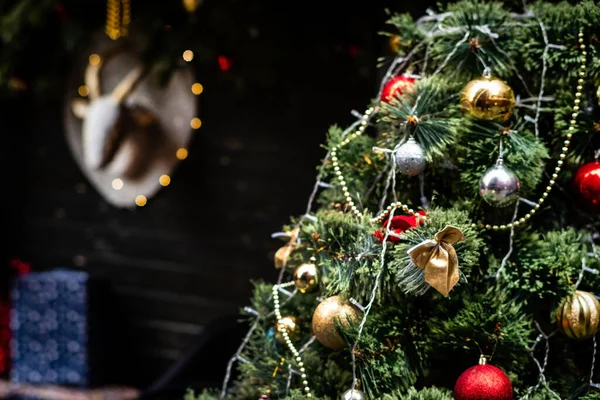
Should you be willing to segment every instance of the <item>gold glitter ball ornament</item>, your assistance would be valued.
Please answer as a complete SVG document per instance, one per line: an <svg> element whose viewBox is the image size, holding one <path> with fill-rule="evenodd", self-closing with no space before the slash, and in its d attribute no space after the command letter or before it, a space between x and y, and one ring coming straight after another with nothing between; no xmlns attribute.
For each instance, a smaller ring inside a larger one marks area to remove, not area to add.
<svg viewBox="0 0 600 400"><path fill-rule="evenodd" d="M340 350L344 348L346 344L343 338L336 328L336 321L347 327L350 321L359 322L361 311L350 303L341 299L339 296L333 296L324 300L318 305L313 314L312 325L313 332L319 342L324 346L333 350Z"/></svg>
<svg viewBox="0 0 600 400"><path fill-rule="evenodd" d="M559 329L569 338L580 340L584 340L593 337L598 331L600 324L600 303L592 293L577 290L574 295L564 298L558 307L556 314L556 319Z"/></svg>
<svg viewBox="0 0 600 400"><path fill-rule="evenodd" d="M277 323L275 328L276 330L276 339L280 344L285 344L285 340L282 334L282 330L285 329L289 337L293 342L299 338L300 332L298 324L298 319L293 316L285 316L280 319Z"/></svg>
<svg viewBox="0 0 600 400"><path fill-rule="evenodd" d="M302 293L312 293L318 289L320 280L319 271L317 267L314 263L310 262L299 265L294 272L293 279L295 285L298 290Z"/></svg>
<svg viewBox="0 0 600 400"><path fill-rule="evenodd" d="M460 105L463 112L479 119L501 122L508 120L511 116L514 110L515 102L515 95L513 90L507 83L500 79L486 74L484 76L470 81L463 89L460 96Z"/></svg>

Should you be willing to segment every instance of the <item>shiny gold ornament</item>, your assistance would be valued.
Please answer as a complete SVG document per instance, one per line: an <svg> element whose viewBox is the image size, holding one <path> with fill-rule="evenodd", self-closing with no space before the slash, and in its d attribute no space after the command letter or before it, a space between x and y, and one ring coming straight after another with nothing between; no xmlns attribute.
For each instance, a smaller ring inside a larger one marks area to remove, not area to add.
<svg viewBox="0 0 600 400"><path fill-rule="evenodd" d="M280 344L285 344L285 340L281 332L283 328L287 331L289 338L293 341L297 340L300 335L298 324L298 319L293 316L284 316L277 323L275 328L276 330L276 339Z"/></svg>
<svg viewBox="0 0 600 400"><path fill-rule="evenodd" d="M503 122L509 119L513 112L515 104L515 97L514 92L508 84L500 79L486 74L480 78L475 79L471 81L463 88L460 98L460 105L464 113L470 114L475 118L499 122Z"/></svg>
<svg viewBox="0 0 600 400"><path fill-rule="evenodd" d="M195 12L199 6L202 2L202 0L182 0L183 5L186 10L187 11L191 13Z"/></svg>
<svg viewBox="0 0 600 400"><path fill-rule="evenodd" d="M340 350L344 348L346 343L336 327L336 319L343 325L347 326L350 320L357 322L360 317L360 310L347 301L343 301L339 296L332 296L321 302L314 311L312 322L312 328L317 340L324 346L333 350Z"/></svg>
<svg viewBox="0 0 600 400"><path fill-rule="evenodd" d="M596 334L600 325L600 303L592 293L577 290L574 295L564 298L558 307L556 314L556 319L559 329L568 337L573 339L582 340L590 338Z"/></svg>
<svg viewBox="0 0 600 400"><path fill-rule="evenodd" d="M276 269L281 269L286 267L288 261L290 256L297 245L297 238L299 233L299 229L297 228L290 232L290 238L287 244L278 249L274 257L274 264Z"/></svg>
<svg viewBox="0 0 600 400"><path fill-rule="evenodd" d="M447 296L459 279L458 258L452 244L466 240L465 236L458 228L451 226L446 226L443 230L438 232L435 236L433 240L427 240L408 250L408 254L415 265L424 271L426 282L443 295Z"/></svg>
<svg viewBox="0 0 600 400"><path fill-rule="evenodd" d="M311 293L317 290L319 286L320 277L318 268L314 263L310 262L299 265L294 272L293 279L294 283L298 290L302 293Z"/></svg>

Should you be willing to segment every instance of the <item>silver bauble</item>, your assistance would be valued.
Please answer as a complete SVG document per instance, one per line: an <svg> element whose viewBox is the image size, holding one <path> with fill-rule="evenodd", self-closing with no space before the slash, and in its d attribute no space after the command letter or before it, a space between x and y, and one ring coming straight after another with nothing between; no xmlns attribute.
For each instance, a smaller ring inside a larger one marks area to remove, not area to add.
<svg viewBox="0 0 600 400"><path fill-rule="evenodd" d="M399 147L395 154L395 161L400 173L410 176L415 176L420 174L426 167L426 162L425 153L421 145L414 140L411 136L406 142Z"/></svg>
<svg viewBox="0 0 600 400"><path fill-rule="evenodd" d="M342 395L341 400L366 400L367 398L365 394L361 391L356 389L349 389Z"/></svg>
<svg viewBox="0 0 600 400"><path fill-rule="evenodd" d="M515 202L519 197L520 183L518 178L512 170L504 166L500 158L495 166L488 169L482 177L479 183L479 192L484 201L489 204L496 207L505 207Z"/></svg>

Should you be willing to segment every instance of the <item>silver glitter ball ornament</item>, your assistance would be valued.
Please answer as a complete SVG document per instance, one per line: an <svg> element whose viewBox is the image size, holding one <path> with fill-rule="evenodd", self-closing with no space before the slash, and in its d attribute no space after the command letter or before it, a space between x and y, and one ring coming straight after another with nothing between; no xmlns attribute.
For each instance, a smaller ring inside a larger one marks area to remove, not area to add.
<svg viewBox="0 0 600 400"><path fill-rule="evenodd" d="M399 147L395 154L395 161L400 173L410 176L415 176L423 172L426 167L426 160L425 153L421 145L414 140L411 136L406 142Z"/></svg>
<svg viewBox="0 0 600 400"><path fill-rule="evenodd" d="M488 169L481 178L479 184L479 192L484 201L489 204L496 207L505 207L515 202L519 197L520 183L518 178L512 170L503 165L502 159L499 159L495 166Z"/></svg>
<svg viewBox="0 0 600 400"><path fill-rule="evenodd" d="M342 395L341 400L366 400L367 398L365 394L361 391L356 389L349 389Z"/></svg>

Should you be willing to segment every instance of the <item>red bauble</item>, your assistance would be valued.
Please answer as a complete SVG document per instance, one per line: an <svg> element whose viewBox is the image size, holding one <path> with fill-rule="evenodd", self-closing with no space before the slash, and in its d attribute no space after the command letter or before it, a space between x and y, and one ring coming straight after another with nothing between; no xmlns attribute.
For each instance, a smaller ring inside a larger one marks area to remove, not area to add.
<svg viewBox="0 0 600 400"><path fill-rule="evenodd" d="M596 161L583 165L576 173L573 182L573 189L578 201L584 209L590 212L596 213L600 212L600 162Z"/></svg>
<svg viewBox="0 0 600 400"><path fill-rule="evenodd" d="M456 400L513 400L513 390L511 382L504 372L498 368L491 365L476 365L466 370L458 379L455 385L453 394Z"/></svg>
<svg viewBox="0 0 600 400"><path fill-rule="evenodd" d="M415 78L409 76L405 74L397 76L389 80L385 85L382 92L381 96L381 100L389 104L393 98L402 95L406 90L411 89L415 82Z"/></svg>

